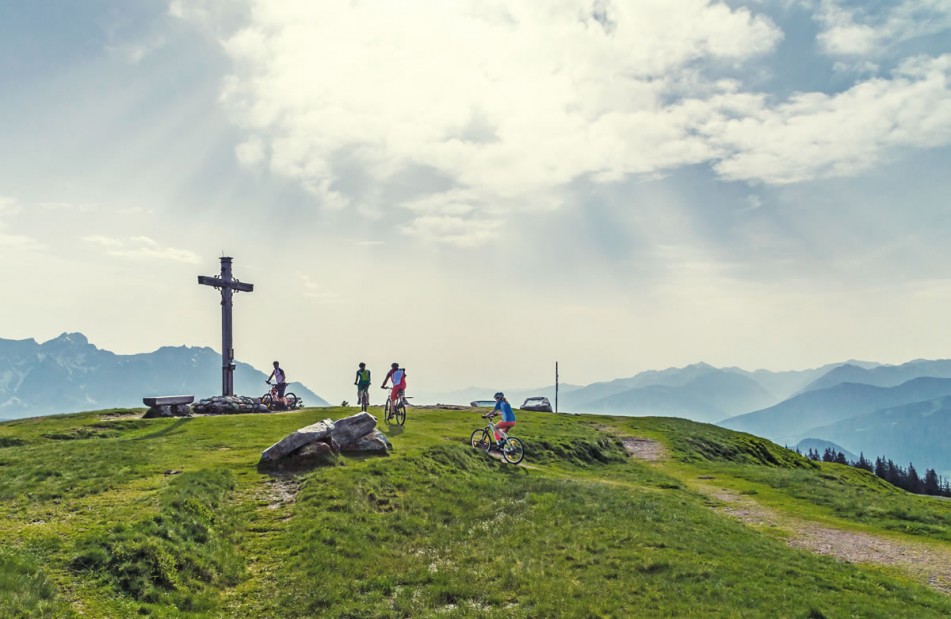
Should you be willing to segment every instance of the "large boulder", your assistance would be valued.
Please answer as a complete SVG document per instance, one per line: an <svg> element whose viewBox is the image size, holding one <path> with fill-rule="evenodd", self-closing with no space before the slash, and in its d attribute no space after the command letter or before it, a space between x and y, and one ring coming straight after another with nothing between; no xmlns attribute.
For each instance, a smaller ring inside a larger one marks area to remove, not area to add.
<svg viewBox="0 0 951 619"><path fill-rule="evenodd" d="M386 454L392 447L387 438L380 430L374 430L368 434L363 436L351 443L341 445L341 451L346 452L356 452L377 453Z"/></svg>
<svg viewBox="0 0 951 619"><path fill-rule="evenodd" d="M334 463L340 450L338 445L331 439L326 439L305 445L291 454L290 461L286 464L292 464L300 467L329 465Z"/></svg>
<svg viewBox="0 0 951 619"><path fill-rule="evenodd" d="M373 431L376 425L376 418L365 411L360 413L335 421L332 435L335 441L343 447L354 443L359 439Z"/></svg>
<svg viewBox="0 0 951 619"><path fill-rule="evenodd" d="M297 469L309 466L331 464L336 461L336 455L342 451L350 453L362 453L386 455L392 447L384 434L375 428L376 418L364 412L335 421L327 419L299 429L263 451L258 466L263 470Z"/></svg>
<svg viewBox="0 0 951 619"><path fill-rule="evenodd" d="M273 445L262 452L261 463L273 462L294 452L305 445L333 438L332 434L335 430L336 425L330 418L299 429Z"/></svg>

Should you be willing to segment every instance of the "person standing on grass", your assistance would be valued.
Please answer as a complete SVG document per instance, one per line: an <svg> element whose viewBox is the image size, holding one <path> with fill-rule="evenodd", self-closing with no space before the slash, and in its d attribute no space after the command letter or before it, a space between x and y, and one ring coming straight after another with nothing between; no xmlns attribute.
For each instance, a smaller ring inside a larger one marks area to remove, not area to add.
<svg viewBox="0 0 951 619"><path fill-rule="evenodd" d="M502 420L496 426L496 436L494 437L497 443L500 443L507 438L507 430L511 429L516 423L516 419L512 408L502 392L497 392L494 396L496 401L496 405L490 415L493 416L497 413L502 414Z"/></svg>
<svg viewBox="0 0 951 619"><path fill-rule="evenodd" d="M268 385L273 377L277 387L278 401L282 407L286 408L286 400L284 395L286 390L286 373L281 369L278 361L274 361L273 364L274 369L267 379Z"/></svg>

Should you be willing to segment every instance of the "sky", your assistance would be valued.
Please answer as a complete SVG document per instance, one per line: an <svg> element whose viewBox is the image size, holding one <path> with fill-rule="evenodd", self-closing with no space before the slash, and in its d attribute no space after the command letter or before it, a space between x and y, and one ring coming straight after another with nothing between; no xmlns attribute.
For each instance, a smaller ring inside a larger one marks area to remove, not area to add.
<svg viewBox="0 0 951 619"><path fill-rule="evenodd" d="M127 354L180 345L220 347L219 296L195 277L217 274L221 255L234 257L234 275L255 289L235 296L235 357L265 370L277 358L289 374L329 400L351 399L353 371L364 360L380 379L392 360L407 368L410 393L551 384L556 360L564 383L582 384L698 362L755 369L801 369L853 358L890 363L951 356L951 177L951 0L729 0L375 1L317 3L306 0L0 1L0 338L48 340L65 331L81 331L98 347Z"/></svg>

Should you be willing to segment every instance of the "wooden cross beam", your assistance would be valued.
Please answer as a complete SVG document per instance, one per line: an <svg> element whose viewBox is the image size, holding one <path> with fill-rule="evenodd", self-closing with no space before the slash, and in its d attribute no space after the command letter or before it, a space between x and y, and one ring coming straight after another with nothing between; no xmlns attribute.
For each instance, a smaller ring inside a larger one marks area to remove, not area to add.
<svg viewBox="0 0 951 619"><path fill-rule="evenodd" d="M203 285L208 285L220 290L222 299L221 303L222 309L222 395L227 396L234 395L233 381L234 361L234 354L232 332L232 296L234 292L253 292L253 284L243 283L232 277L232 257L221 257L221 272L219 277L198 276L198 284Z"/></svg>

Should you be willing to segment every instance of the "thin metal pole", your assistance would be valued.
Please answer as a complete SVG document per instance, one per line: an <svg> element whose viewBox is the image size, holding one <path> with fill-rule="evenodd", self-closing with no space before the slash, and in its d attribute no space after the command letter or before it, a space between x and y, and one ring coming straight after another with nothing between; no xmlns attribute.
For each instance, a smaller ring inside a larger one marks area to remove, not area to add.
<svg viewBox="0 0 951 619"><path fill-rule="evenodd" d="M556 386L555 395L555 412L558 413L559 389L559 374L558 363L556 360L555 367L555 388Z"/></svg>

